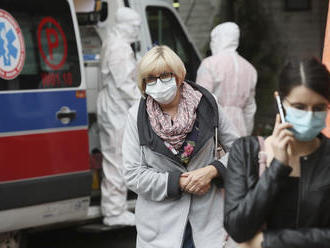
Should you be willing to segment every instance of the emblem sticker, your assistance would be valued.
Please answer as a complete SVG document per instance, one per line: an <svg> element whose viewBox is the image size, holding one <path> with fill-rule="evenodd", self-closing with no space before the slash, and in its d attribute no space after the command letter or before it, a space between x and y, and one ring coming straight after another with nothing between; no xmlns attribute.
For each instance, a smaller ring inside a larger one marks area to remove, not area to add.
<svg viewBox="0 0 330 248"><path fill-rule="evenodd" d="M23 35L21 30L16 20L6 11L0 8L0 77L6 80L10 80L16 78L20 73L24 65L25 59L25 47Z"/></svg>
<svg viewBox="0 0 330 248"><path fill-rule="evenodd" d="M50 17L44 17L39 24L37 33L38 39L38 44L41 55L44 61L48 66L54 70L58 70L62 68L66 61L68 49L67 40L63 30L61 26L54 18ZM44 48L42 40L47 40L47 46Z"/></svg>

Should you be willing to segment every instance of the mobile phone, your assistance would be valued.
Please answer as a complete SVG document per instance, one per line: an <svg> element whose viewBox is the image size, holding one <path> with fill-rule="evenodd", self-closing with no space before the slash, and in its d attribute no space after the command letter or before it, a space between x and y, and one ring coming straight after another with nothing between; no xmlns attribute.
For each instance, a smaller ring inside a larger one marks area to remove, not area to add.
<svg viewBox="0 0 330 248"><path fill-rule="evenodd" d="M281 101L279 95L277 91L274 92L274 97L275 97L278 109L280 115L281 123L285 123L284 113Z"/></svg>

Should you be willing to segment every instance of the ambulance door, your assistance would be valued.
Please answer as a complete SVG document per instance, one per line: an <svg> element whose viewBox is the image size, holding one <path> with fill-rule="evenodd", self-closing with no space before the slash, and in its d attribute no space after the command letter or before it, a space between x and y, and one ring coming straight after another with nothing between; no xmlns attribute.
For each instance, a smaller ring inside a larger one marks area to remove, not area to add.
<svg viewBox="0 0 330 248"><path fill-rule="evenodd" d="M0 165L1 170L0 177L0 232L80 218L86 214L89 203L89 198L91 187L91 178L88 160L88 146L86 96L79 35L72 2L65 0L48 1L40 0L23 1L19 0L2 0L0 8Z"/></svg>

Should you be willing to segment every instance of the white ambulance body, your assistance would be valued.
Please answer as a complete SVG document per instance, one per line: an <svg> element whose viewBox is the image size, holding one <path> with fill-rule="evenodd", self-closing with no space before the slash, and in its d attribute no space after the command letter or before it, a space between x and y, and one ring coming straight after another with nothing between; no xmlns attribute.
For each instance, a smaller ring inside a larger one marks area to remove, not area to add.
<svg viewBox="0 0 330 248"><path fill-rule="evenodd" d="M10 0L2 0L0 8L0 69L2 73L0 77L0 103L1 107L0 134L0 233L30 227L83 218L88 210L91 187L91 175L89 167L88 142L88 126L84 71L78 25L72 1L62 0L52 1L34 0L28 1Z"/></svg>

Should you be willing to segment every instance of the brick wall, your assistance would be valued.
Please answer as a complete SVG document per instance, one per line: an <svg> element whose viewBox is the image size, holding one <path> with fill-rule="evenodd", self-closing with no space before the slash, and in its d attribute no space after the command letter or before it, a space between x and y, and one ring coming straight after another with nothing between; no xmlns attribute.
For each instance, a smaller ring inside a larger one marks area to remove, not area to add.
<svg viewBox="0 0 330 248"><path fill-rule="evenodd" d="M285 0L263 0L269 18L273 21L274 25L277 30L277 35L273 38L278 40L281 44L288 58L303 56L309 56L311 55L320 57L323 48L324 32L326 22L328 1L326 0L311 0L311 9L304 11L285 11Z"/></svg>

